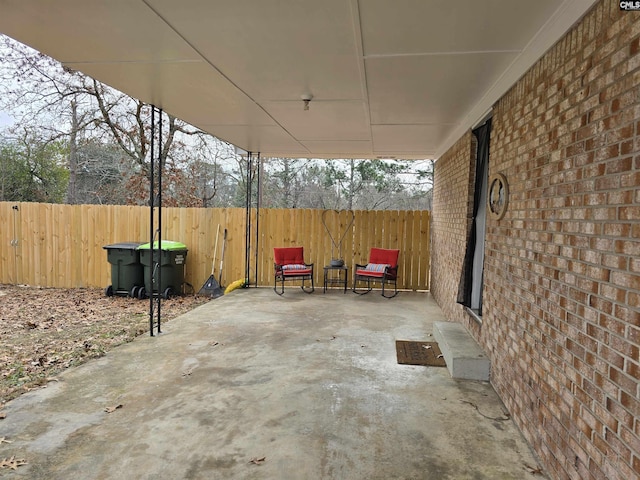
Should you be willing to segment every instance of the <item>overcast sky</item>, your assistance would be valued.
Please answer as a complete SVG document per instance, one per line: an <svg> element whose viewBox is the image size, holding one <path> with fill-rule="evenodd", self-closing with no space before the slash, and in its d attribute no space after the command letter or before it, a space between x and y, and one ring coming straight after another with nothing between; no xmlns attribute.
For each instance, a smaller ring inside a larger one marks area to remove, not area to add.
<svg viewBox="0 0 640 480"><path fill-rule="evenodd" d="M13 123L13 119L8 115L4 112L0 111L0 128L7 126Z"/></svg>

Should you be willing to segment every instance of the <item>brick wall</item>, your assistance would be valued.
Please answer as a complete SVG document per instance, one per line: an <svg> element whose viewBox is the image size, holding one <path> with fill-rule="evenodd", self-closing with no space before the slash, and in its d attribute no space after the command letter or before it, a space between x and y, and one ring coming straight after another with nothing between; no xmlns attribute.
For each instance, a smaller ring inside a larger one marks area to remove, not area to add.
<svg viewBox="0 0 640 480"><path fill-rule="evenodd" d="M620 12L617 0L602 0L495 105L491 140L490 173L503 173L509 181L510 199L507 215L501 220L487 221L483 324L470 328L492 360L492 383L552 479L628 479L640 477L640 13ZM468 225L460 200L469 200L471 154L463 161L464 151L469 150L470 140L466 135L436 163L433 217L433 294L450 320L475 325L454 301L465 245L461 238Z"/></svg>

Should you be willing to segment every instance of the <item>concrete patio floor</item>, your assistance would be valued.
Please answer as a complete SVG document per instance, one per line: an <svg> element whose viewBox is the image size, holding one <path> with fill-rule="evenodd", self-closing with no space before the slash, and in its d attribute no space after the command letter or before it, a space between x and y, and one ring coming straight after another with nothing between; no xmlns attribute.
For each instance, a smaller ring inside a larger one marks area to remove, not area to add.
<svg viewBox="0 0 640 480"><path fill-rule="evenodd" d="M0 435L13 443L0 443L0 460L14 456L28 463L14 470L0 469L0 477L39 479L335 479L509 479L544 478L527 470L538 465L523 437L506 416L503 405L488 383L452 380L446 368L400 365L396 361L395 340L432 341L432 322L446 320L428 293L403 293L387 301L376 292L363 296L338 291L307 293L288 285L282 298L269 289L236 290L165 324L161 336L144 336L80 367L67 370L43 389L31 392L5 405L6 418L0 421ZM123 405L109 414L104 409Z"/></svg>

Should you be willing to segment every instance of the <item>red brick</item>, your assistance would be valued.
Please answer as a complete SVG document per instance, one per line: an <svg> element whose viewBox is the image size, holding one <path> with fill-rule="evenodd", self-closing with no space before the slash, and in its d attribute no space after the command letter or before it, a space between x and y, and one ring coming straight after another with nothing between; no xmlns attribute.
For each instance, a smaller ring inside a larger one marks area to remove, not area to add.
<svg viewBox="0 0 640 480"><path fill-rule="evenodd" d="M633 202L634 190L619 190L608 193L607 202L610 205L625 204L629 204Z"/></svg>
<svg viewBox="0 0 640 480"><path fill-rule="evenodd" d="M611 333L618 336L623 337L625 333L627 327L625 323L619 319L605 314L601 314L599 320L599 325L606 330ZM615 307L618 308L618 306Z"/></svg>
<svg viewBox="0 0 640 480"><path fill-rule="evenodd" d="M613 271L610 276L609 280L612 284L620 286L626 289L635 290L640 290L640 275L636 275Z"/></svg>
<svg viewBox="0 0 640 480"><path fill-rule="evenodd" d="M640 401L634 396L636 395L631 395L624 391L620 391L620 401L623 407L627 410L633 415L637 417L640 415Z"/></svg>
<svg viewBox="0 0 640 480"><path fill-rule="evenodd" d="M633 414L629 410L625 408L618 402L610 397L608 397L606 401L606 409L623 425L630 429L633 429L635 418Z"/></svg>
<svg viewBox="0 0 640 480"><path fill-rule="evenodd" d="M614 309L614 314L616 318L624 322L628 325L640 325L640 311L636 308L630 305L616 305Z"/></svg>
<svg viewBox="0 0 640 480"><path fill-rule="evenodd" d="M640 185L640 172L635 171L625 174L620 175L620 184L622 188L634 188Z"/></svg>
<svg viewBox="0 0 640 480"><path fill-rule="evenodd" d="M608 160L614 158L618 156L620 150L619 145L615 144L617 145L612 145L595 150L595 161Z"/></svg>
<svg viewBox="0 0 640 480"><path fill-rule="evenodd" d="M588 335L599 342L607 344L608 340L609 332L608 332L599 326L588 323L586 331ZM607 302L611 305L611 302Z"/></svg>
<svg viewBox="0 0 640 480"><path fill-rule="evenodd" d="M615 368L610 368L610 377L611 381L622 388L623 390L634 396L637 389L638 384L637 380L625 374L621 371Z"/></svg>
<svg viewBox="0 0 640 480"><path fill-rule="evenodd" d="M616 189L620 187L620 176L607 176L605 177L601 177L596 179L595 186L596 190L612 190Z"/></svg>
<svg viewBox="0 0 640 480"><path fill-rule="evenodd" d="M635 142L632 140L627 140L629 141L625 141L621 142L620 147L620 151L621 155L627 155L635 153L637 151L636 149Z"/></svg>
<svg viewBox="0 0 640 480"><path fill-rule="evenodd" d="M599 294L608 299L612 301L623 302L627 294L627 290L619 288L609 284L601 284L600 287Z"/></svg>
<svg viewBox="0 0 640 480"><path fill-rule="evenodd" d="M635 256L640 256L640 240L633 240L625 241L621 240L615 242L615 252L619 254Z"/></svg>
<svg viewBox="0 0 640 480"><path fill-rule="evenodd" d="M633 125L627 125L620 128L608 131L606 135L606 143L612 143L621 142L633 137L634 133L634 129ZM618 166L610 169L608 164L607 167L607 173L617 173L629 170L632 168L632 158L629 158L611 162L619 165Z"/></svg>
<svg viewBox="0 0 640 480"><path fill-rule="evenodd" d="M640 206L628 206L624 207L619 207L619 216L620 220L640 220Z"/></svg>
<svg viewBox="0 0 640 480"><path fill-rule="evenodd" d="M612 239L608 238L591 238L589 243L591 244L591 248L598 250L602 250L608 252L612 251L615 243ZM584 245L578 245L582 247ZM589 237L584 237L587 238Z"/></svg>
<svg viewBox="0 0 640 480"><path fill-rule="evenodd" d="M633 361L629 360L628 359L625 368L625 373L626 373L630 376L636 380L636 382L640 381L640 365L637 363Z"/></svg>
<svg viewBox="0 0 640 480"><path fill-rule="evenodd" d="M607 163L606 174L609 175L623 172L627 172L633 169L633 160L630 156L626 158L624 158L613 160L609 160Z"/></svg>
<svg viewBox="0 0 640 480"><path fill-rule="evenodd" d="M607 442L598 434L593 434L592 439L594 445L601 455L606 456L609 452L609 446Z"/></svg>
<svg viewBox="0 0 640 480"><path fill-rule="evenodd" d="M624 256L609 254L603 254L602 257L602 265L606 267L617 269L626 269L629 263L628 257ZM609 235L606 232L613 232L610 234L615 235L614 231L615 232L625 232L629 229L618 229L615 225L611 225L611 229L607 229L607 225L605 225L605 235ZM620 234L615 236L621 236Z"/></svg>
<svg viewBox="0 0 640 480"><path fill-rule="evenodd" d="M583 204L589 206L598 206L603 204L606 202L607 194L605 193L590 193L585 195L583 200ZM596 189L596 184L592 184L591 190Z"/></svg>
<svg viewBox="0 0 640 480"><path fill-rule="evenodd" d="M640 310L640 294L635 293L630 291L627 295L628 303L630 307L636 309L636 310Z"/></svg>
<svg viewBox="0 0 640 480"><path fill-rule="evenodd" d="M631 232L631 226L627 224L621 223L605 223L603 226L603 234L608 236L621 237L626 237L630 236Z"/></svg>

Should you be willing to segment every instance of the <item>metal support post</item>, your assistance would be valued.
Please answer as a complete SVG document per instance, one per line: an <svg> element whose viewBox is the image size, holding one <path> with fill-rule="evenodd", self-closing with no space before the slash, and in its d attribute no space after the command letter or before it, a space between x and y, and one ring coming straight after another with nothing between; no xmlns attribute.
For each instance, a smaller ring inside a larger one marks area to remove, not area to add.
<svg viewBox="0 0 640 480"><path fill-rule="evenodd" d="M162 223L162 170L163 166L162 155L162 110L152 105L151 110L150 160L150 273L150 289L148 293L150 301L149 310L149 326L150 336L154 336L154 325L157 325L157 333L161 333L161 281L162 271L161 267L162 241L161 231ZM158 112L157 147L158 154L156 159L156 111ZM156 205L157 207L157 229L156 226ZM157 176L157 196L156 193L156 174ZM154 248L157 239L158 249ZM154 293L154 285L158 291ZM157 160L157 169L155 164Z"/></svg>

